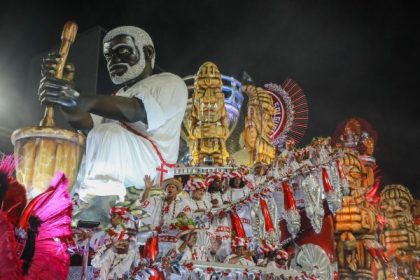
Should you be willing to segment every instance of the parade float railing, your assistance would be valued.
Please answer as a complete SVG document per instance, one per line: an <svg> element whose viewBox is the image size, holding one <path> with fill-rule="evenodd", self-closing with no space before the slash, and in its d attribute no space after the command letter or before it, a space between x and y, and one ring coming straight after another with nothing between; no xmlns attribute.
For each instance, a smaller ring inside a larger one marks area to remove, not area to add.
<svg viewBox="0 0 420 280"><path fill-rule="evenodd" d="M222 276L226 276L230 274L232 276L245 276L251 279L255 279L255 277L268 276L273 278L270 279L310 279L308 274L292 269L277 269L254 266L248 266L233 264L218 263L197 261L191 261L193 262L184 264L191 272L197 275L202 275L206 274Z"/></svg>
<svg viewBox="0 0 420 280"><path fill-rule="evenodd" d="M201 175L210 173L215 172L228 172L235 169L233 166L211 166L205 167L201 166L197 167L193 166L189 166L187 167L175 167L174 170L174 174L175 176L186 175Z"/></svg>
<svg viewBox="0 0 420 280"><path fill-rule="evenodd" d="M268 189L269 184L273 185L277 188L282 182L287 182L293 179L298 176L304 176L308 175L313 172L322 170L322 168L331 164L335 163L335 161L344 155L341 153L337 153L332 155L326 160L315 165L311 166L303 166L297 169L290 172L286 176L273 177L268 181L264 183L267 187L261 188L256 187L249 195L239 201L224 205L221 207L213 208L206 214L217 214L232 208L235 207L239 207L250 202L255 198L259 197L259 195L265 195ZM208 174L212 172L228 172L237 168L233 166L215 167L198 167L174 167L174 176L185 175L203 175Z"/></svg>

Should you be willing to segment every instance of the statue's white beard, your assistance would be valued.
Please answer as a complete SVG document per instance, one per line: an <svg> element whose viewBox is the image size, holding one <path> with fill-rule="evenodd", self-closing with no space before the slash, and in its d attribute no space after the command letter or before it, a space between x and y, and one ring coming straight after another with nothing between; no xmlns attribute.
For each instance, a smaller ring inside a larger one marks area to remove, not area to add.
<svg viewBox="0 0 420 280"><path fill-rule="evenodd" d="M118 85L121 84L125 83L137 77L142 74L145 68L146 64L143 53L141 53L141 57L138 63L132 66L126 63L121 63L121 65L125 65L127 68L127 70L124 74L120 76L116 75L114 76L110 76L113 83Z"/></svg>

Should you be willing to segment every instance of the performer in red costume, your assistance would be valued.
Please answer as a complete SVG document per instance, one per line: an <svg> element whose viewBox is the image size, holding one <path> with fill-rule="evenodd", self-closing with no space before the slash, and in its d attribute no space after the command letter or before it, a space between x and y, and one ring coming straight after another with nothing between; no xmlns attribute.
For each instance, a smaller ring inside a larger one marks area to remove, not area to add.
<svg viewBox="0 0 420 280"><path fill-rule="evenodd" d="M52 181L47 191L37 196L26 205L25 188L16 181L11 175L15 169L11 157L6 157L0 165L0 267L0 279L12 279L16 280L27 279L67 279L70 262L70 257L67 251L68 242L72 235L71 229L72 203L67 191L68 181L63 173L58 173Z"/></svg>

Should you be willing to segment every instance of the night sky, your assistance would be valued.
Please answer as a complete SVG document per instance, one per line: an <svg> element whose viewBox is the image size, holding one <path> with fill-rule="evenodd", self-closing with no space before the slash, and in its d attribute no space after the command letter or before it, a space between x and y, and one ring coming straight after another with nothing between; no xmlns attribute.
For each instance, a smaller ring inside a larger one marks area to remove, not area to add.
<svg viewBox="0 0 420 280"><path fill-rule="evenodd" d="M165 70L183 76L195 73L200 65L207 60L215 62L223 73L240 79L243 70L248 72L259 85L268 82L280 83L288 77L294 79L305 92L308 100L310 117L308 129L302 143L307 144L312 137L332 135L337 125L347 118L354 116L364 118L373 125L379 136L376 151L376 157L383 176L383 184L398 183L408 186L416 197L420 197L419 183L420 167L418 160L420 153L420 115L416 95L420 92L418 84L420 59L420 47L418 10L403 1L183 1L88 1L78 3L74 1L31 1L2 3L0 14L0 95L2 99L0 106L0 135L5 139L9 130L14 130L13 119L18 112L17 95L25 90L25 80L30 59L58 42L63 24L70 19L79 23L79 33L98 25L108 30L119 25L136 25L148 31L154 41L157 54L156 63ZM7 151L9 147L3 146L0 150Z"/></svg>

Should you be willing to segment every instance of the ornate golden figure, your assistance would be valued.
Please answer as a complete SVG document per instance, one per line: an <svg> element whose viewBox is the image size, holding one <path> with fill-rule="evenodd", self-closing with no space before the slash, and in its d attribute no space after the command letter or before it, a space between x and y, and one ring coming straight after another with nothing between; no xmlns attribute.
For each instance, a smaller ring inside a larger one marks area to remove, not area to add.
<svg viewBox="0 0 420 280"><path fill-rule="evenodd" d="M274 123L273 119L275 111L272 98L268 91L260 87L256 87L252 85L245 85L242 90L249 96L247 115L245 121L245 126L243 134L244 142L249 154L249 165L253 165L255 163L259 163L270 164L274 160L276 151L272 144L271 138L270 137L274 128Z"/></svg>
<svg viewBox="0 0 420 280"><path fill-rule="evenodd" d="M388 263L386 270L387 279L420 279L420 270L418 266L420 255L420 227L415 224L411 211L413 203L413 198L409 190L402 185L388 185L381 191L380 210L385 218L385 227L380 236L381 242L386 248L390 255L391 262Z"/></svg>
<svg viewBox="0 0 420 280"><path fill-rule="evenodd" d="M336 139L336 146L343 148L347 148L355 150L363 157L373 156L375 145L376 133L368 122L362 119L358 118L349 118L344 124L342 131L340 131L339 139Z"/></svg>
<svg viewBox="0 0 420 280"><path fill-rule="evenodd" d="M366 200L366 192L370 186L369 182L374 181L371 177L374 173L367 173L365 164L359 157L358 153L354 151L347 151L341 162L350 187L350 195L343 198L343 208L337 211L335 218L335 227L337 246L337 255L340 279L384 279L382 268L381 260L376 260L371 253L372 249L376 250L380 247L377 236L376 231L378 227L377 212L373 206Z"/></svg>
<svg viewBox="0 0 420 280"><path fill-rule="evenodd" d="M359 154L359 158L362 162L364 164L366 176L366 183L367 187L373 186L375 182L374 169L376 166L376 161L373 156L375 145L375 139L368 133L373 133L373 131L369 132L363 129L372 130L368 127L369 123L362 123L362 120L355 118L351 118L347 123L345 127L344 136L347 140L352 139L355 141L353 147L351 143L345 143L350 148L357 151Z"/></svg>
<svg viewBox="0 0 420 280"><path fill-rule="evenodd" d="M194 85L194 91L192 99L193 105L191 116L190 137L192 141L190 147L193 165L202 164L211 164L226 165L229 155L226 148L225 142L229 134L228 121L227 115L224 103L224 95L222 91L222 84L221 73L215 64L211 62L205 62L199 69Z"/></svg>

